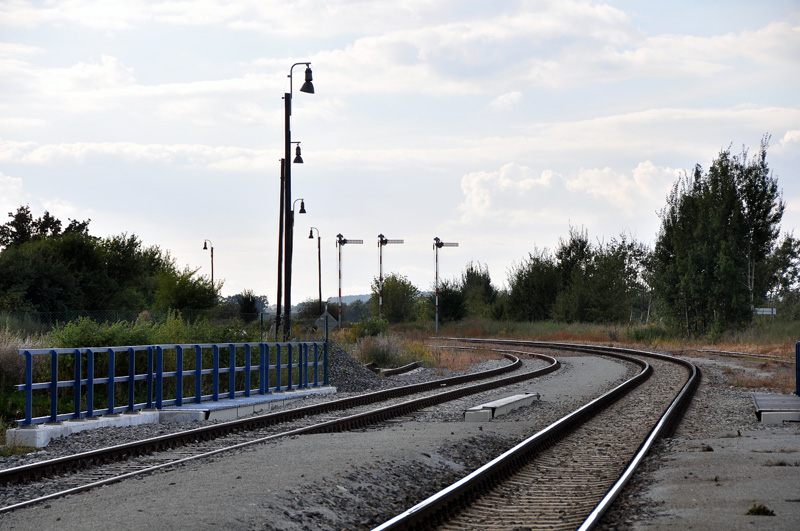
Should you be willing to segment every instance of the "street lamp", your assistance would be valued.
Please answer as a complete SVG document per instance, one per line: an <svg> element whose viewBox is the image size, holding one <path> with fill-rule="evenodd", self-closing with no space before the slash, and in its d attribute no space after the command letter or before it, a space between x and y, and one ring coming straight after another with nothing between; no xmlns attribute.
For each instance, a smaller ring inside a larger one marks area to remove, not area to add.
<svg viewBox="0 0 800 531"><path fill-rule="evenodd" d="M212 289L214 289L214 250L212 241L205 238L204 243L203 250L209 250L208 244L211 244L210 248L211 270L211 279Z"/></svg>
<svg viewBox="0 0 800 531"><path fill-rule="evenodd" d="M285 196L285 158L280 159L281 166L279 202L280 203L279 212L278 258L277 281L276 313L275 324L276 337L281 325L281 304L283 284L283 243L285 210L284 206ZM300 141L290 143L297 144L295 158L292 163L303 163L301 155L300 146Z"/></svg>
<svg viewBox="0 0 800 531"><path fill-rule="evenodd" d="M285 150L284 157L285 161L290 161L291 152L291 132L290 128L291 118L292 84L292 73L294 66L305 65L305 81L299 91L313 94L312 73L309 62L300 62L292 65L289 72L290 90L284 94L285 110ZM291 296L291 271L293 244L291 238L286 237L284 242L285 250L284 273L284 338L288 339L290 330ZM286 162L284 166L284 203L287 207L292 204L291 193L291 165ZM289 227L293 213L286 209L285 216L285 226L287 231L291 230ZM302 162L298 145L296 152L296 162Z"/></svg>
<svg viewBox="0 0 800 531"><path fill-rule="evenodd" d="M341 233L337 235L336 243L338 250L338 257L339 261L338 265L339 273L339 308L338 323L340 330L342 325L342 255L341 250L344 245L349 244L363 244L363 240L345 239Z"/></svg>
<svg viewBox="0 0 800 531"><path fill-rule="evenodd" d="M382 251L384 245L391 244L401 244L405 241L401 239L386 239L383 234L378 234L379 260L380 265L379 270L379 318L382 318L383 296L383 272Z"/></svg>
<svg viewBox="0 0 800 531"><path fill-rule="evenodd" d="M435 330L438 334L439 316L439 310L438 295L439 291L438 284L438 249L442 247L458 247L459 243L447 243L443 242L437 237L435 237L433 246L435 251Z"/></svg>
<svg viewBox="0 0 800 531"><path fill-rule="evenodd" d="M315 229L317 232L318 254L319 295L319 315L321 316L323 313L322 299L321 280L321 237L319 231L316 227L312 227L311 226L308 239L313 239Z"/></svg>

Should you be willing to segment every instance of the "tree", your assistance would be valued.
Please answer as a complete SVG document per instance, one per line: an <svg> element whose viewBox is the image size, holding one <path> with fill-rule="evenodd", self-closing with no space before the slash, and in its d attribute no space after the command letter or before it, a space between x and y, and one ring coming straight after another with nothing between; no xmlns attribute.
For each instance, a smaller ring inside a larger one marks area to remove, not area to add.
<svg viewBox="0 0 800 531"><path fill-rule="evenodd" d="M661 213L662 222L653 254L652 282L654 290L662 301L668 319L674 324L681 323L688 335L710 331L717 333L727 328L740 327L751 321L755 301L763 298L769 286L768 260L774 248L779 232L779 224L785 207L775 178L766 164L768 137L764 137L757 157L751 160L745 149L740 156L731 156L730 149L722 151L705 174L698 164L691 177L685 175L676 181Z"/></svg>
<svg viewBox="0 0 800 531"><path fill-rule="evenodd" d="M11 220L0 227L0 246L5 248L16 247L34 240L40 240L61 235L61 221L54 217L46 210L41 218L34 219L30 211L30 207L28 205L19 207L16 213L8 213ZM77 234L88 235L88 225L91 220L82 221L70 220L70 223L62 234Z"/></svg>
<svg viewBox="0 0 800 531"><path fill-rule="evenodd" d="M239 308L239 314L242 320L246 323L252 322L257 318L259 311L258 298L252 290L247 289L242 291L242 293L237 296L237 301Z"/></svg>
<svg viewBox="0 0 800 531"><path fill-rule="evenodd" d="M553 257L545 250L534 250L521 264L512 266L508 276L509 292L506 302L507 317L519 321L533 321L549 319L554 304L559 290L560 271Z"/></svg>
<svg viewBox="0 0 800 531"><path fill-rule="evenodd" d="M4 247L0 255L0 309L7 311L63 312L89 310L206 309L216 305L216 292L209 282L194 277L195 272L188 269L180 272L168 252L162 252L157 246L143 247L137 236L124 234L101 239L88 234L88 221L71 220L63 231L61 222L47 212L35 220L28 206L23 206L10 216L13 220L0 227L0 241Z"/></svg>
<svg viewBox="0 0 800 531"><path fill-rule="evenodd" d="M482 317L491 317L493 306L496 303L499 291L491 284L491 280L487 266L479 264L474 264L470 262L467 266L461 278L460 287L464 300L466 314L471 316Z"/></svg>
<svg viewBox="0 0 800 531"><path fill-rule="evenodd" d="M203 277L194 277L199 268L192 270L188 266L182 271L174 270L160 273L157 278L157 288L155 294L155 308L161 310L200 310L213 308L217 303L217 293L210 281Z"/></svg>
<svg viewBox="0 0 800 531"><path fill-rule="evenodd" d="M395 273L391 273L383 279L383 318L390 323L396 323L413 321L415 317L415 302L419 295L419 291L405 276ZM372 282L370 302L371 311L376 317L379 313L379 298L380 288L379 281L376 277Z"/></svg>
<svg viewBox="0 0 800 531"><path fill-rule="evenodd" d="M771 277L769 292L769 300L764 300L762 305L776 307L778 318L786 320L800 320L800 241L791 234L787 234L775 248L769 260L768 269Z"/></svg>
<svg viewBox="0 0 800 531"><path fill-rule="evenodd" d="M439 286L438 298L439 308L439 319L442 323L459 321L467 316L467 302L463 286L454 280L443 280ZM431 305L435 304L435 293L432 293L429 297Z"/></svg>

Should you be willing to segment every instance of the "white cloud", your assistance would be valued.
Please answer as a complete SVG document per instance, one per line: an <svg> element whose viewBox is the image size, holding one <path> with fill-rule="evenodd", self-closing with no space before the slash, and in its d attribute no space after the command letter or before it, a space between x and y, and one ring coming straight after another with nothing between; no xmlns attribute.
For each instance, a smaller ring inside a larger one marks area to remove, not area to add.
<svg viewBox="0 0 800 531"><path fill-rule="evenodd" d="M180 144L172 145L121 143L69 143L38 145L32 142L13 142L0 140L0 162L22 164L50 165L54 164L73 163L81 164L93 157L108 156L117 158L126 163L143 162L157 162L170 166L200 169L223 169L227 171L247 171L254 170L254 160L264 160L266 153L262 151L235 147Z"/></svg>
<svg viewBox="0 0 800 531"><path fill-rule="evenodd" d="M518 91L513 91L499 96L492 101L489 105L490 108L503 111L510 110L516 107L521 101L523 97L522 93Z"/></svg>
<svg viewBox="0 0 800 531"><path fill-rule="evenodd" d="M4 216L5 213L13 211L22 203L23 193L23 183L22 179L6 175L0 171L0 216Z"/></svg>
<svg viewBox="0 0 800 531"><path fill-rule="evenodd" d="M597 200L608 203L613 207L621 210L628 216L633 216L642 213L646 204L655 206L661 204L669 188L681 172L670 168L658 167L649 161L644 161L632 170L631 174L619 173L608 167L588 169L581 168L577 176L565 178L565 184L568 191L587 193Z"/></svg>
<svg viewBox="0 0 800 531"><path fill-rule="evenodd" d="M511 200L515 203L520 202L520 197L529 195L532 190L549 186L554 174L548 171L544 172L538 177L533 177L530 168L512 163L508 163L495 172L477 172L464 175L461 180L461 187L464 198L462 204L458 207L462 212L461 221L466 222L507 215L507 208L506 199Z"/></svg>
<svg viewBox="0 0 800 531"><path fill-rule="evenodd" d="M0 116L0 128L5 128L18 130L23 129L43 127L47 123L46 120L40 118L26 117L4 117Z"/></svg>
<svg viewBox="0 0 800 531"><path fill-rule="evenodd" d="M796 152L800 150L800 130L795 129L791 130L788 130L779 141L775 151L782 153L791 152Z"/></svg>

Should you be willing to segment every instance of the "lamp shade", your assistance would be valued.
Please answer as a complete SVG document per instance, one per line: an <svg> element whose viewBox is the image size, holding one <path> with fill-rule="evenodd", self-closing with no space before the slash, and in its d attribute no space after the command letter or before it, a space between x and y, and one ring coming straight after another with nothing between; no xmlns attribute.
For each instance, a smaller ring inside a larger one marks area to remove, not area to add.
<svg viewBox="0 0 800 531"><path fill-rule="evenodd" d="M312 73L311 69L307 65L305 72L305 81L300 90L300 91L305 93L314 94L314 88L312 82Z"/></svg>

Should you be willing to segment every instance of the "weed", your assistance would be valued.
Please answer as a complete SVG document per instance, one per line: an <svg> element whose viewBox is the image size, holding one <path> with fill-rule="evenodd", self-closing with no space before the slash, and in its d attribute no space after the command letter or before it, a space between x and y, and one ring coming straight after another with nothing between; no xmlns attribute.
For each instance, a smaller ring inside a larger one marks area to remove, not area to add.
<svg viewBox="0 0 800 531"><path fill-rule="evenodd" d="M0 419L0 457L9 457L9 456L26 454L36 450L36 448L15 443L11 444L5 444L7 433L7 429L10 429L11 426L7 424Z"/></svg>
<svg viewBox="0 0 800 531"><path fill-rule="evenodd" d="M769 516L773 516L776 514L770 509L762 504L755 504L747 511L747 515Z"/></svg>

